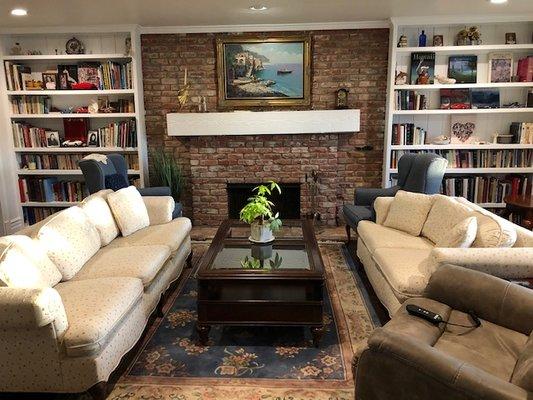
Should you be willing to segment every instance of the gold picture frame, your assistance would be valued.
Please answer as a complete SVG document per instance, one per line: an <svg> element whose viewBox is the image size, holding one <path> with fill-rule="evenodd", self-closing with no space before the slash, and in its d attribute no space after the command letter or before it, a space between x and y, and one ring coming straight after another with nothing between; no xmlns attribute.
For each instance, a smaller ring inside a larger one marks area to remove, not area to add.
<svg viewBox="0 0 533 400"><path fill-rule="evenodd" d="M221 37L216 39L217 67L217 87L218 103L220 107L252 107L256 106L271 107L294 106L309 106L311 101L311 38L306 36L271 37L257 36L236 36L234 37Z"/></svg>

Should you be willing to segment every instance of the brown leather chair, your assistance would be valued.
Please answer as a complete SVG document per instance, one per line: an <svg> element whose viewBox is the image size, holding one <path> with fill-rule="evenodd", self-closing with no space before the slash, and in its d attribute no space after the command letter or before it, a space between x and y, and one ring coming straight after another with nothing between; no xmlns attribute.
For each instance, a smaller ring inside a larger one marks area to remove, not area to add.
<svg viewBox="0 0 533 400"><path fill-rule="evenodd" d="M368 340L367 346L354 361L356 373L356 400L417 400L510 399L533 400L533 290L509 282L480 272L446 264L433 273L423 298L408 299L384 327L376 329ZM436 326L425 320L408 314L405 308L407 304L415 304L441 315L444 321L469 326L475 325L467 312L473 312L481 321L481 326L473 329L442 324Z"/></svg>

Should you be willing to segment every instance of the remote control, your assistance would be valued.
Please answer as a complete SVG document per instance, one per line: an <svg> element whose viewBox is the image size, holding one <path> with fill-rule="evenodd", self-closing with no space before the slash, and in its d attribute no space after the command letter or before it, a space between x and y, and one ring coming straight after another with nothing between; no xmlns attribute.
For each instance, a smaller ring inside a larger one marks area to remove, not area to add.
<svg viewBox="0 0 533 400"><path fill-rule="evenodd" d="M437 325L443 321L442 317L438 314L434 313L430 311L415 305L410 304L406 306L406 310L407 310L409 314L413 315L426 320L435 325Z"/></svg>

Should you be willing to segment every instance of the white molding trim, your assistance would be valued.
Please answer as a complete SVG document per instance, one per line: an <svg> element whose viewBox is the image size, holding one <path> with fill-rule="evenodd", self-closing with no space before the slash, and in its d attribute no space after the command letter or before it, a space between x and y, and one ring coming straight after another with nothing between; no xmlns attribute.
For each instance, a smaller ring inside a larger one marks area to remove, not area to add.
<svg viewBox="0 0 533 400"><path fill-rule="evenodd" d="M425 17L423 16L401 17L392 17L390 20L393 25L411 25L415 26L420 25L420 26L435 25L448 25L456 23L464 25L466 17L469 24L477 23L480 24L486 23L484 24L511 22L528 22L533 21L533 13L525 13L527 14L515 15L489 14L465 17L465 15L446 15Z"/></svg>
<svg viewBox="0 0 533 400"><path fill-rule="evenodd" d="M215 33L238 32L262 32L285 31L329 30L371 29L382 28L390 28L390 21L386 20L378 20L374 21L358 21L336 22L314 23L271 24L255 24L233 25L177 26L141 26L141 34L161 34L184 33Z"/></svg>
<svg viewBox="0 0 533 400"><path fill-rule="evenodd" d="M45 26L14 28L16 27L0 28L0 34L11 35L19 35L40 33L44 34L53 33L71 33L75 32L82 33L129 33L140 28L135 24L124 24L122 25L100 25L78 26Z"/></svg>

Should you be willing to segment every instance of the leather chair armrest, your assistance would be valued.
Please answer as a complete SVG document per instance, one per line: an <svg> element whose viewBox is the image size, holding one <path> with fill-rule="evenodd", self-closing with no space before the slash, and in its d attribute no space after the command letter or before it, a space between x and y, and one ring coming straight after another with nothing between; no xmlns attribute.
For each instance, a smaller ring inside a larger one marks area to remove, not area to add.
<svg viewBox="0 0 533 400"><path fill-rule="evenodd" d="M162 224L167 223L171 221L175 205L174 199L169 196L143 196L142 198L147 208L148 213L150 222L150 226Z"/></svg>
<svg viewBox="0 0 533 400"><path fill-rule="evenodd" d="M143 196L171 196L171 191L170 187L149 187L145 188L140 188L138 189L142 197Z"/></svg>
<svg viewBox="0 0 533 400"><path fill-rule="evenodd" d="M529 397L526 391L506 381L502 380L463 362L411 337L382 329L377 328L369 339L369 348L363 352L360 358L356 373L356 399L381 399L410 400L415 398L422 399L442 400L455 399L480 399L491 400L504 399L525 400Z"/></svg>
<svg viewBox="0 0 533 400"><path fill-rule="evenodd" d="M355 189L355 196L354 194L355 201L355 205L371 206L377 197L393 197L399 189L397 186L389 188L359 188Z"/></svg>
<svg viewBox="0 0 533 400"><path fill-rule="evenodd" d="M480 318L530 336L533 329L533 290L521 286L499 278L477 271L453 265L444 265L436 270L431 276L426 291L426 296L432 299L464 312L472 311Z"/></svg>

